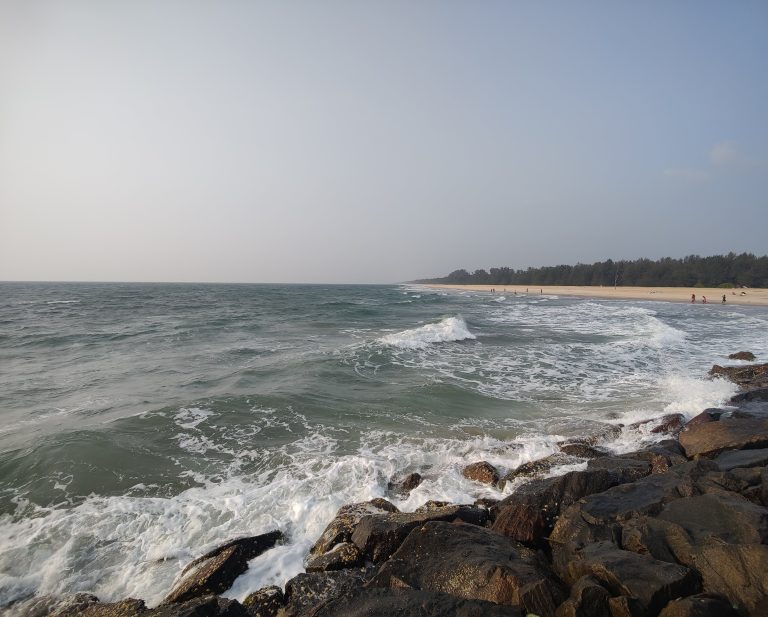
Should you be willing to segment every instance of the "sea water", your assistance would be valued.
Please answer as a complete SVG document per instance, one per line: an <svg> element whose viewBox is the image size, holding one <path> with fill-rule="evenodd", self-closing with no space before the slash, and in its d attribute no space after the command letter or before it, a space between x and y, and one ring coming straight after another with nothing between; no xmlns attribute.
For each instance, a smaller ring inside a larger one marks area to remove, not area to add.
<svg viewBox="0 0 768 617"><path fill-rule="evenodd" d="M255 559L226 595L237 599L266 584L282 585L302 569L302 558L342 504L384 496L406 512L431 499L470 503L480 497L503 498L517 487L509 483L503 492L465 480L460 472L466 464L484 459L504 471L556 451L556 441L593 433L606 423L625 425L622 433L604 446L623 452L660 437L629 423L677 411L689 416L725 402L736 390L730 382L706 379L707 369L742 348L768 359L768 308L563 298L501 287L494 293L445 291L412 286L312 286L158 284L30 284L0 283L0 608L19 615L34 596L89 591L106 602L130 596L160 603L188 561L230 538L281 529L288 542ZM387 493L389 479L417 470L425 479L408 497Z"/></svg>

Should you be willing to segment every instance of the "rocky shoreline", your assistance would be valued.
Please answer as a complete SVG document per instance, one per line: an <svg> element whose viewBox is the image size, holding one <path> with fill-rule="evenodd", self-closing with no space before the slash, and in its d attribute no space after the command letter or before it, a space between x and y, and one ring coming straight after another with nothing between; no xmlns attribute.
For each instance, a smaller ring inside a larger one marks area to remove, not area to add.
<svg viewBox="0 0 768 617"><path fill-rule="evenodd" d="M473 481L503 487L506 482L527 478L517 491L500 501L483 499L471 504L428 502L410 513L401 512L384 498L342 507L305 558L305 572L289 580L284 589L272 586L255 591L241 603L221 597L254 558L283 541L280 531L231 541L192 562L160 606L149 610L140 599L101 604L92 594L77 594L54 607L52 598L40 598L26 613L31 617L46 615L98 617L350 617L354 616L557 617L755 617L768 615L768 363L727 367L713 366L711 376L733 380L741 389L725 408L704 410L686 423L681 413L646 422L649 432L662 434L662 440L633 453L615 455L599 447L606 434L560 443L560 453L524 465L504 475L487 462L466 466L464 476ZM406 494L422 481L418 473L390 482L389 490ZM586 468L553 477L542 477L550 469L565 462L586 460ZM734 359L755 360L746 351Z"/></svg>

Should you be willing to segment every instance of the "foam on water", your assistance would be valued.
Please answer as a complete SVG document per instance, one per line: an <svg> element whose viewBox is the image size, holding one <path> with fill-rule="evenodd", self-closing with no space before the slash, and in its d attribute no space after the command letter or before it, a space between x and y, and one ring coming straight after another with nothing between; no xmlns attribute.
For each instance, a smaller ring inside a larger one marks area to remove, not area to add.
<svg viewBox="0 0 768 617"><path fill-rule="evenodd" d="M403 349L418 349L423 348L430 344L460 341L477 338L469 330L466 323L462 317L457 316L446 318L437 323L430 324L381 337L378 341L386 345Z"/></svg>

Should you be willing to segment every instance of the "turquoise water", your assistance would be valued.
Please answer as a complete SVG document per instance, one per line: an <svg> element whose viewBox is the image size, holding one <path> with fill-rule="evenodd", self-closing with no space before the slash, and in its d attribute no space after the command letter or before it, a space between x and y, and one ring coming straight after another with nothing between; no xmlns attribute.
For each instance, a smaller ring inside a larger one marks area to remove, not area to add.
<svg viewBox="0 0 768 617"><path fill-rule="evenodd" d="M505 470L554 450L557 438L587 433L603 422L625 423L677 410L690 415L727 399L734 390L729 384L702 379L711 365L741 348L768 358L768 310L733 306L599 301L499 291L495 294L447 292L408 286L312 286L132 284L4 284L0 288L0 605L19 610L34 594L90 591L107 600L131 595L157 603L188 559L235 535L283 528L290 540L266 561L257 559L231 591L232 598L270 582L281 584L298 571L307 548L342 503L385 495L406 511L429 499L469 500L503 493L464 480L459 471L468 462L488 460ZM418 470L426 480L407 500L386 494L389 477ZM627 430L610 447L627 449L652 436Z"/></svg>

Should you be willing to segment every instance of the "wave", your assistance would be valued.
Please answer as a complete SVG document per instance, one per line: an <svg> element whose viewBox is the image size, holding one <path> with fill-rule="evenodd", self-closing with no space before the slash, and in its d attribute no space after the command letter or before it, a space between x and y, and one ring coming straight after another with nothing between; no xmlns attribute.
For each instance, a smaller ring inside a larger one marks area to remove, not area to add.
<svg viewBox="0 0 768 617"><path fill-rule="evenodd" d="M378 339L380 343L402 349L421 349L430 344L460 341L477 338L469 330L466 323L461 316L446 318L437 323L429 324L416 328L402 331L397 333L386 335Z"/></svg>

